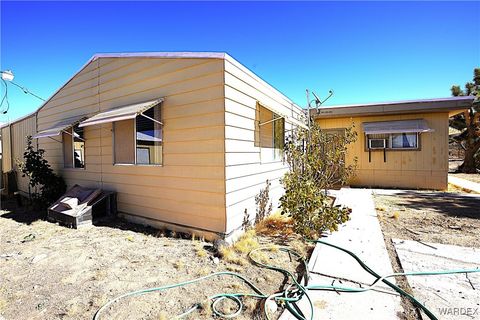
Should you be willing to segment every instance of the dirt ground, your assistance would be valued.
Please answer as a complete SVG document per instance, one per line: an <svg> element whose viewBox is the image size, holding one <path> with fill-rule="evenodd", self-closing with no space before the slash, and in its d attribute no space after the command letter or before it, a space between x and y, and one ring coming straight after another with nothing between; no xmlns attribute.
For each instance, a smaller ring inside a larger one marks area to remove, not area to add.
<svg viewBox="0 0 480 320"><path fill-rule="evenodd" d="M455 245L475 247L480 247L480 197L458 193L407 191L391 195L375 195L375 203L384 234L386 238L396 238Z"/></svg>
<svg viewBox="0 0 480 320"><path fill-rule="evenodd" d="M464 162L460 160L450 159L449 162L449 175L464 179L469 180L473 182L480 183L480 173L474 174L456 173L456 169L457 170L459 165L460 165Z"/></svg>
<svg viewBox="0 0 480 320"><path fill-rule="evenodd" d="M286 278L278 272L259 268L246 259L246 254L238 254L239 261L227 262L224 258L215 264L210 243L189 239L182 239L171 233L167 236L157 230L136 225L117 219L104 221L95 226L77 230L67 228L43 220L31 213L18 210L12 212L0 211L0 319L92 319L96 311L109 300L128 291L167 285L221 271L233 271L244 275L264 292L269 294L281 290L286 284ZM232 277L224 276L204 281L198 284L126 299L116 303L103 314L102 319L169 319L181 313L210 296L219 293L253 292L247 285ZM303 271L299 262L280 251L271 251L264 258L297 274ZM288 238L272 236L256 236L255 240L262 244L292 245L306 254L307 247L293 235ZM244 302L245 308L239 319L260 319L258 300L246 298ZM194 312L189 319L208 319L213 318L207 308L201 312ZM226 304L220 308L225 311L234 309L232 305ZM273 318L280 315L280 307Z"/></svg>
<svg viewBox="0 0 480 320"><path fill-rule="evenodd" d="M458 192L454 193L418 191L404 191L389 195L379 194L374 195L375 205L394 272L403 272L391 240L395 238L419 241L421 243L430 242L480 248L480 197ZM408 300L402 299L406 319L411 320L421 319L419 313ZM405 277L396 279L399 286L410 292L412 292Z"/></svg>

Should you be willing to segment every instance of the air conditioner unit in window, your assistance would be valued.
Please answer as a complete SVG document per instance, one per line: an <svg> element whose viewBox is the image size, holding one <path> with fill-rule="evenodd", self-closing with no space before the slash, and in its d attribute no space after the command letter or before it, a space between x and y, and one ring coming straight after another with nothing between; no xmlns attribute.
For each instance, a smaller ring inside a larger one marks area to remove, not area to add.
<svg viewBox="0 0 480 320"><path fill-rule="evenodd" d="M385 149L386 147L386 139L369 139L368 141L368 145L369 149Z"/></svg>

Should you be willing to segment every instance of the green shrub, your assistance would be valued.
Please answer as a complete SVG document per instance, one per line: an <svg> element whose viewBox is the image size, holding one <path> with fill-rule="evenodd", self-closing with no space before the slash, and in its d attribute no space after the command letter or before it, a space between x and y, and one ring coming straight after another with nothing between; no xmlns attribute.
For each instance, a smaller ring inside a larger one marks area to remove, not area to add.
<svg viewBox="0 0 480 320"><path fill-rule="evenodd" d="M338 229L338 225L345 222L349 219L349 208L334 206L332 199L327 194L327 190L346 183L354 174L357 160L353 158L353 163L347 165L346 158L347 146L356 140L357 135L352 126L341 131L335 131L321 130L318 124L312 123L310 130L300 128L294 131L285 144L285 157L290 169L281 180L285 193L280 199L282 213L289 215L293 218L295 232L307 237L316 238L324 231L334 231Z"/></svg>
<svg viewBox="0 0 480 320"><path fill-rule="evenodd" d="M62 177L54 173L54 172L47 160L44 157L45 149L40 149L36 150L32 143L32 136L27 136L27 146L23 155L23 162L18 162L23 177L28 177L29 181L29 194L31 202L35 208L44 209L57 200L66 190L66 185Z"/></svg>

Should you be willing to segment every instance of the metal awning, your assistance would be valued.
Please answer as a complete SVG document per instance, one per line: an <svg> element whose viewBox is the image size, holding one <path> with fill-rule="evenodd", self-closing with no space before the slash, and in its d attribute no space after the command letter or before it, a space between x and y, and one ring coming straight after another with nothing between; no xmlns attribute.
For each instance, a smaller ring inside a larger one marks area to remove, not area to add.
<svg viewBox="0 0 480 320"><path fill-rule="evenodd" d="M81 115L76 117L70 118L56 123L56 124L49 128L38 132L34 135L31 137L36 138L42 138L53 137L58 136L67 129L74 126L87 118L85 115Z"/></svg>
<svg viewBox="0 0 480 320"><path fill-rule="evenodd" d="M264 122L259 124L259 126L261 126L275 121L279 119L285 119L285 121L294 125L297 126L301 127L308 130L308 126L299 120L295 119L292 115L291 117L284 115L268 107L264 104L260 102L257 102L260 106L268 110L277 115L278 115L278 117L271 120L268 120Z"/></svg>
<svg viewBox="0 0 480 320"><path fill-rule="evenodd" d="M415 119L413 120L401 120L391 121L369 122L365 122L362 124L365 134L378 134L401 133L412 133L433 132L434 130L430 128L427 123L424 119Z"/></svg>
<svg viewBox="0 0 480 320"><path fill-rule="evenodd" d="M107 111L99 113L91 117L80 123L79 127L84 127L94 125L119 121L133 119L147 110L159 104L164 101L163 97L158 99L149 101L121 107L117 108Z"/></svg>

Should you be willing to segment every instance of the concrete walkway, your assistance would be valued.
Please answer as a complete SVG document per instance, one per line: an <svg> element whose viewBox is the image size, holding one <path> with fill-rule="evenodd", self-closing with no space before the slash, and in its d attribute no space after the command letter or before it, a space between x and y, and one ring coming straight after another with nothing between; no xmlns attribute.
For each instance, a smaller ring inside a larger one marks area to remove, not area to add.
<svg viewBox="0 0 480 320"><path fill-rule="evenodd" d="M461 274L438 275L429 277L423 276L412 276L407 278L416 298L421 302L441 320L463 320L480 319L480 273L472 273L468 275ZM432 270L478 269L480 265L480 248L466 247L427 242L428 246L415 241L392 239L404 272L416 272ZM423 320L429 319L422 311Z"/></svg>
<svg viewBox="0 0 480 320"><path fill-rule="evenodd" d="M336 231L322 240L345 248L353 252L376 272L381 275L393 273L391 264L377 217L371 192L369 189L354 189L344 188L337 194L337 203L347 206L352 208L351 219ZM402 310L400 296L374 291L359 293L340 293L332 291L309 291L309 295L314 303L314 319L367 319L371 320L398 319ZM309 268L311 275L310 284L340 285L358 287L360 283L368 285L374 281L374 277L365 272L352 257L335 249L318 243L309 262ZM310 312L308 303L304 297L299 303L299 307L308 319ZM295 318L286 310L280 319L285 320L290 320ZM383 283L377 287L382 290L387 288Z"/></svg>
<svg viewBox="0 0 480 320"><path fill-rule="evenodd" d="M480 193L480 183L478 183L450 175L448 175L448 183L450 183L456 186L467 190L472 191L479 193Z"/></svg>

